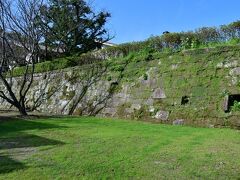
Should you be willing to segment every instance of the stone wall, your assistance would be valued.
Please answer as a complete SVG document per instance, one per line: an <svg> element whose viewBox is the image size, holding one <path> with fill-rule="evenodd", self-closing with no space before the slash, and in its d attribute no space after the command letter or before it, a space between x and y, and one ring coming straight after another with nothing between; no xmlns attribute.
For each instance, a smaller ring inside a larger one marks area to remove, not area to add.
<svg viewBox="0 0 240 180"><path fill-rule="evenodd" d="M192 54L188 52L171 55L161 58L156 58L151 62L146 62L145 69L147 69L144 76L136 76L117 81L117 77L107 80L110 72L98 72L90 74L88 71L83 71L81 67L66 69L59 72L44 73L35 75L35 80L28 96L28 106L30 110L33 106L37 111L55 114L68 114L72 111L74 115L95 115L107 117L116 117L132 119L140 119L148 121L178 125L186 124L186 125L210 127L221 127L223 126L240 127L239 112L225 112L228 104L227 100L230 94L239 94L240 61L239 50L235 51L222 52L221 59L213 53L206 52L198 54ZM6 109L11 108L5 101L1 100L0 109ZM14 87L16 91L18 87L19 78L14 78ZM129 69L130 72L135 69Z"/></svg>

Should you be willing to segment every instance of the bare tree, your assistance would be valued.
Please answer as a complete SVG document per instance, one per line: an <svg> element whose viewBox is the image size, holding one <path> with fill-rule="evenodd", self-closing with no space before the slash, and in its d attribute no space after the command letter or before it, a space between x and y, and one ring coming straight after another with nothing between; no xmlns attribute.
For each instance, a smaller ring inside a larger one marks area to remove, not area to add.
<svg viewBox="0 0 240 180"><path fill-rule="evenodd" d="M42 0L0 0L0 38L1 42L0 51L1 56L0 59L0 80L4 86L0 90L0 97L2 98L19 110L22 115L27 115L26 106L26 96L33 82L34 77L33 76L35 67L35 63L38 61L39 55L39 43L41 38L37 24L36 20L39 14L39 10L42 4ZM18 80L19 87L14 92L13 87L13 72L20 64L24 67L24 71L22 76Z"/></svg>

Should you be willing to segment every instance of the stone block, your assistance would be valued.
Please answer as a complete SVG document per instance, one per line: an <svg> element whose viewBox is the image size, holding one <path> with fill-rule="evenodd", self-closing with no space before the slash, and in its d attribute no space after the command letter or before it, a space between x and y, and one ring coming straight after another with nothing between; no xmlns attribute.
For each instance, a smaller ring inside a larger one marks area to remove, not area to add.
<svg viewBox="0 0 240 180"><path fill-rule="evenodd" d="M134 113L134 109L130 108L126 108L125 111L126 114L130 114Z"/></svg>
<svg viewBox="0 0 240 180"><path fill-rule="evenodd" d="M236 68L231 69L229 73L231 76L236 76L240 75L240 67L236 67Z"/></svg>
<svg viewBox="0 0 240 180"><path fill-rule="evenodd" d="M223 104L223 108L224 112L228 112L229 110L228 104L229 98L229 96L225 96Z"/></svg>
<svg viewBox="0 0 240 180"><path fill-rule="evenodd" d="M136 110L140 110L141 108L141 104L132 104L131 107L131 109Z"/></svg>
<svg viewBox="0 0 240 180"><path fill-rule="evenodd" d="M184 123L184 119L177 119L173 121L173 125L183 125Z"/></svg>
<svg viewBox="0 0 240 180"><path fill-rule="evenodd" d="M144 104L148 106L153 106L154 100L151 98L150 98L146 100Z"/></svg>
<svg viewBox="0 0 240 180"><path fill-rule="evenodd" d="M104 108L102 114L109 116L114 116L117 112L116 108Z"/></svg>
<svg viewBox="0 0 240 180"><path fill-rule="evenodd" d="M167 111L158 111L155 116L156 119L164 121L167 121L169 116L169 112Z"/></svg>
<svg viewBox="0 0 240 180"><path fill-rule="evenodd" d="M153 113L155 110L154 106L149 106L149 112Z"/></svg>
<svg viewBox="0 0 240 180"><path fill-rule="evenodd" d="M154 90L153 95L153 99L165 99L166 97L164 90L162 88L158 88Z"/></svg>

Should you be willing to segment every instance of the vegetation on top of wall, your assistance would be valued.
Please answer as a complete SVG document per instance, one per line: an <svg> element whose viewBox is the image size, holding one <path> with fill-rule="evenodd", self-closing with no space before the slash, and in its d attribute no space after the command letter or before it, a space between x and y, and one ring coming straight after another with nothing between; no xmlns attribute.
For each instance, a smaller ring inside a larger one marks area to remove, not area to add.
<svg viewBox="0 0 240 180"><path fill-rule="evenodd" d="M126 62L128 62L128 67L134 67L138 66L139 67L136 71L128 72L123 73L130 77L134 75L143 75L146 80L146 71L147 67L151 66L151 61L159 59L167 58L167 57L175 55L181 57L181 56L190 55L204 54L208 53L208 56L213 56L216 54L220 54L229 51L239 51L239 46L233 46L219 45L213 48L205 48L201 48L190 50L179 51L175 51L168 49L163 50L165 51L158 51L150 49L149 48L134 52L131 52L127 55L123 57L119 57L111 58L104 60L97 56L90 53L84 54L80 56L75 55L75 56L64 57L62 58L58 58L52 61L46 61L39 63L35 65L35 73L41 73L50 71L59 70L71 67L80 66L95 63L103 62L109 64L109 70L112 72L121 72L124 68ZM20 76L25 72L25 67L16 67L13 72L13 76ZM165 66L169 63L166 61L162 66ZM174 58L169 61L172 63L174 62Z"/></svg>
<svg viewBox="0 0 240 180"><path fill-rule="evenodd" d="M101 60L101 59L97 57L90 53L85 53L87 54L83 54L80 56L76 56L78 55L65 57L55 59L51 61L46 61L39 63L35 64L35 73L41 73L50 71L63 69L76 66L80 66L85 64L89 64L102 61ZM13 72L13 76L19 76L23 74L25 70L26 67L16 67Z"/></svg>
<svg viewBox="0 0 240 180"><path fill-rule="evenodd" d="M181 52L185 52L194 49L194 53L203 53L206 48L216 48L216 51L221 51L221 49L227 49L228 46L235 47L240 44L240 21L236 21L228 25L224 25L217 28L215 27L206 27L200 28L194 31L175 33L166 33L160 36L154 36L144 41L137 42L125 43L115 47L110 47L97 51L90 52L85 54L69 56L69 57L58 58L54 60L50 61L46 61L36 64L35 73L39 73L67 68L70 67L79 66L85 64L89 64L101 61L106 60L113 62L117 61L117 65L112 65L114 66L110 68L114 71L121 71L122 67L118 63L127 59L134 62L149 61L153 60L155 55L159 56L174 53ZM17 67L13 72L13 76L19 76L23 74L25 70L25 67Z"/></svg>
<svg viewBox="0 0 240 180"><path fill-rule="evenodd" d="M189 49L206 48L221 46L236 45L240 43L240 20L234 22L227 25L223 25L219 27L204 27L197 29L193 31L174 33L170 33L168 32L160 36L153 36L144 41L135 42L127 43L122 44L116 47L111 47L99 51L107 57L126 56L133 52L138 52L144 50L153 50L162 52L167 51L177 51Z"/></svg>
<svg viewBox="0 0 240 180"><path fill-rule="evenodd" d="M176 33L167 33L160 36L151 37L145 41L128 43L122 44L116 47L111 47L97 51L95 51L84 54L60 58L50 61L46 61L36 64L35 69L35 73L39 73L67 68L81 65L85 64L89 64L105 60L118 61L117 65L112 65L114 66L110 68L114 71L121 71L122 67L118 63L124 59L128 59L135 62L146 61L150 61L156 58L153 54L160 56L161 52L164 56L164 54L175 53L184 50L184 51L194 49L194 53L203 53L205 48L214 48L218 51L222 49L227 48L227 46L235 46L240 44L240 21L236 21L228 25L224 25L218 28L214 27L206 27L200 28L195 31ZM25 71L25 67L18 67L14 69L13 74L14 76L18 76L22 75Z"/></svg>

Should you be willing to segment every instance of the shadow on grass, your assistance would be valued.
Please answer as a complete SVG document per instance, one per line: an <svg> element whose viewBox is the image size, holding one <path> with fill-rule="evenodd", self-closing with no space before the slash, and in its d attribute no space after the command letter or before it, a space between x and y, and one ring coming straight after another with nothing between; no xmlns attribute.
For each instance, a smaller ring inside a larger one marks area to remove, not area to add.
<svg viewBox="0 0 240 180"><path fill-rule="evenodd" d="M0 122L0 174L9 173L13 171L23 169L27 167L24 163L18 161L12 158L13 156L11 149L15 149L13 153L17 153L21 152L20 156L27 156L32 155L27 151L30 149L35 149L42 146L49 146L62 145L65 143L60 141L43 137L37 135L29 134L23 131L35 130L39 130L39 131L47 129L57 129L66 128L66 127L53 124L46 122L33 121L18 119L17 118L12 121L6 121ZM7 155L3 152L8 152Z"/></svg>
<svg viewBox="0 0 240 180"><path fill-rule="evenodd" d="M13 133L15 134L21 131L31 130L35 130L35 129L39 130L48 129L55 129L66 128L65 126L61 126L53 124L46 122L31 121L27 120L19 119L15 119L12 121L6 121L0 122L0 138L5 135L10 135L8 134Z"/></svg>
<svg viewBox="0 0 240 180"><path fill-rule="evenodd" d="M3 149L23 148L34 147L46 146L51 145L63 145L64 143L60 141L50 139L34 135L23 134L23 135L17 137L5 138L0 138L0 150Z"/></svg>
<svg viewBox="0 0 240 180"><path fill-rule="evenodd" d="M24 164L13 159L6 156L1 156L0 154L0 174L9 173L16 170L24 169L25 167L25 165Z"/></svg>
<svg viewBox="0 0 240 180"><path fill-rule="evenodd" d="M61 118L65 118L68 116L66 115L40 115L32 114L27 116L23 116L19 115L16 113L4 113L2 114L0 110L0 123L3 122L15 121L22 120L35 120L39 119L44 120L44 119L48 120L46 119L59 118L57 119Z"/></svg>

